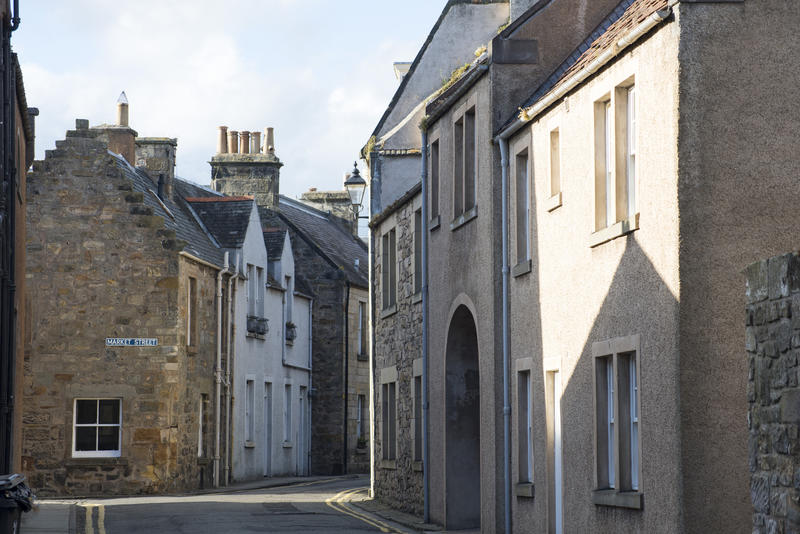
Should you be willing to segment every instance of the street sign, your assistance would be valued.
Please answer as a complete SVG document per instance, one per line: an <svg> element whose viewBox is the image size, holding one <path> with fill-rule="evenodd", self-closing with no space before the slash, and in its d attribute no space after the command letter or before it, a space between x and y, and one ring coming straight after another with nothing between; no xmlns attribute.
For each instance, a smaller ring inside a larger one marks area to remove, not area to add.
<svg viewBox="0 0 800 534"><path fill-rule="evenodd" d="M158 346L158 342L157 338L106 338L105 345L109 347L117 347L134 346L138 347L151 346Z"/></svg>

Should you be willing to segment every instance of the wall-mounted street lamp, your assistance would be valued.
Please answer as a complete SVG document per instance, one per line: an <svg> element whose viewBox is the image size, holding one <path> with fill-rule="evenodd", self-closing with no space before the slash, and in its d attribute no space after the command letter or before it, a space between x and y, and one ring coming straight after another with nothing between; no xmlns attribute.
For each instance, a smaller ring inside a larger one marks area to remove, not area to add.
<svg viewBox="0 0 800 534"><path fill-rule="evenodd" d="M365 180L360 175L360 173L357 167L357 162L354 162L354 168L349 177L344 181L344 186L350 197L353 213L356 220L360 218L369 218L366 216L361 217L359 214L362 208L362 204L365 191L367 184Z"/></svg>

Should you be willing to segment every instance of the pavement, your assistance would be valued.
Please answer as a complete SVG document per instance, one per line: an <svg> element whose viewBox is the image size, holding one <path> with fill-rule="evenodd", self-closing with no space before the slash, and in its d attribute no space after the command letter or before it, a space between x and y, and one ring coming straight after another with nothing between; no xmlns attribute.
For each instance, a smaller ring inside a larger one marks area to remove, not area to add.
<svg viewBox="0 0 800 534"><path fill-rule="evenodd" d="M76 534L76 515L85 499L77 498L49 499L38 500L35 508L30 512L22 514L20 534ZM444 534L439 526L425 523L419 517L392 509L381 503L362 495L362 498L350 498L346 504L359 510L366 516L400 525L412 531L420 533L434 532ZM347 475L339 477L326 476L308 477L277 477L216 488L179 494L183 496L223 493L228 493L288 486L303 486L319 482L361 478L368 482L366 475Z"/></svg>

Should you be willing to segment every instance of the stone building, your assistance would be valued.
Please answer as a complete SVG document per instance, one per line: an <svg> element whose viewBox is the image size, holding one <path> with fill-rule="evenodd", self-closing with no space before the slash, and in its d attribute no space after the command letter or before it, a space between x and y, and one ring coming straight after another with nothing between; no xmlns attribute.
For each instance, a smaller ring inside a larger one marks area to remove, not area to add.
<svg viewBox="0 0 800 534"><path fill-rule="evenodd" d="M265 231L285 230L291 240L296 278L307 282L312 301L311 412L311 459L310 472L314 474L339 474L347 472L367 472L368 462L365 447L360 447L358 429L363 427L363 411L359 422L359 399L369 394L369 368L356 334L368 332L368 316L361 311L368 301L368 261L366 245L352 233L353 225L327 210L323 211L279 194L280 164L275 154L274 133L267 127L265 143L261 145L257 135L248 134L249 142L243 145L239 134L239 148L234 152L235 143L227 127L221 127L218 143L218 153L212 159L212 186L215 190L233 195L254 195Z"/></svg>
<svg viewBox="0 0 800 534"><path fill-rule="evenodd" d="M534 3L488 43L487 51L425 105L426 175L423 194L428 206L428 330L430 421L430 518L450 528L480 526L482 531L613 532L752 532L747 455L746 359L741 357L741 289L747 264L792 248L797 220L776 216L797 203L795 144L784 134L800 127L800 113L783 103L798 93L792 79L799 60L786 47L800 10L782 1L728 2L637 0L598 2L561 0ZM785 487L779 482L768 505L759 489L755 529L766 529L784 513ZM728 75L741 64L735 85L728 84ZM383 173L381 187L386 192L389 174Z"/></svg>
<svg viewBox="0 0 800 534"><path fill-rule="evenodd" d="M23 470L39 493L46 495L102 495L180 491L220 483L219 435L225 424L217 378L221 378L222 338L231 321L222 311L229 278L235 274L226 254L211 238L180 193L189 185L173 176L175 141L139 139L137 155L136 132L127 125L127 100L120 99L117 124L91 128L81 119L43 160L35 162L28 181L26 282L30 327L26 338L24 375ZM146 166L133 167L136 159Z"/></svg>

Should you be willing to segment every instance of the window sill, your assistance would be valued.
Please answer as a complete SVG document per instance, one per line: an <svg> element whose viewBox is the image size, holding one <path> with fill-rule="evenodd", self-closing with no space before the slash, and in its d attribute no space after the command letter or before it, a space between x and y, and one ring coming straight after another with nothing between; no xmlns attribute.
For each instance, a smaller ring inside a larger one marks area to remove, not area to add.
<svg viewBox="0 0 800 534"><path fill-rule="evenodd" d="M562 193L558 192L545 201L545 207L546 211L551 212L562 206Z"/></svg>
<svg viewBox="0 0 800 534"><path fill-rule="evenodd" d="M592 501L595 505L634 509L641 510L643 507L643 493L635 491L627 491L621 492L611 489L603 489L592 491Z"/></svg>
<svg viewBox="0 0 800 534"><path fill-rule="evenodd" d="M631 218L618 222L613 225L595 232L590 236L589 245L592 248L632 232L639 229L639 214L637 213Z"/></svg>
<svg viewBox="0 0 800 534"><path fill-rule="evenodd" d="M380 319L385 319L389 317L397 312L397 305L393 305L385 309L380 312Z"/></svg>
<svg viewBox="0 0 800 534"><path fill-rule="evenodd" d="M534 498L534 483L518 483L515 488L515 494L517 497L528 498Z"/></svg>
<svg viewBox="0 0 800 534"><path fill-rule="evenodd" d="M261 340L266 340L266 336L265 335L249 332L246 335L247 338L251 338Z"/></svg>
<svg viewBox="0 0 800 534"><path fill-rule="evenodd" d="M255 448L256 445L255 442L251 441L245 441L244 443L244 447L247 448Z"/></svg>
<svg viewBox="0 0 800 534"><path fill-rule="evenodd" d="M415 304L422 302L422 292L420 291L412 295L412 303Z"/></svg>
<svg viewBox="0 0 800 534"><path fill-rule="evenodd" d="M361 447L356 447L355 452L356 455L365 455L368 453L368 449L366 447L360 448Z"/></svg>
<svg viewBox="0 0 800 534"><path fill-rule="evenodd" d="M518 277L531 272L532 268L532 259L524 260L513 267L511 273L514 278Z"/></svg>
<svg viewBox="0 0 800 534"><path fill-rule="evenodd" d="M418 472L422 472L423 470L423 462L421 461L414 461L412 467L413 471Z"/></svg>
<svg viewBox="0 0 800 534"><path fill-rule="evenodd" d="M282 447L286 449L291 448L293 447L293 443L290 441L283 441L282 446Z"/></svg>
<svg viewBox="0 0 800 534"><path fill-rule="evenodd" d="M124 466L128 465L128 458L120 457L73 457L64 461L64 465L68 467L99 466L117 466L115 465Z"/></svg>
<svg viewBox="0 0 800 534"><path fill-rule="evenodd" d="M475 206L466 212L465 212L453 220L450 224L450 230L453 231L463 226L469 222L477 217L477 206Z"/></svg>
<svg viewBox="0 0 800 534"><path fill-rule="evenodd" d="M294 342L295 341L291 340L288 339L284 341L287 346L293 346Z"/></svg>
<svg viewBox="0 0 800 534"><path fill-rule="evenodd" d="M186 350L187 354L189 355L193 355L197 354L198 350L197 346L187 345Z"/></svg>
<svg viewBox="0 0 800 534"><path fill-rule="evenodd" d="M357 361L368 361L368 354L357 353Z"/></svg>
<svg viewBox="0 0 800 534"><path fill-rule="evenodd" d="M398 469L397 468L395 459L385 459L381 460L378 467L381 469L394 470Z"/></svg>
<svg viewBox="0 0 800 534"><path fill-rule="evenodd" d="M440 216L438 215L434 217L429 221L428 231L432 231L431 232L440 228Z"/></svg>

